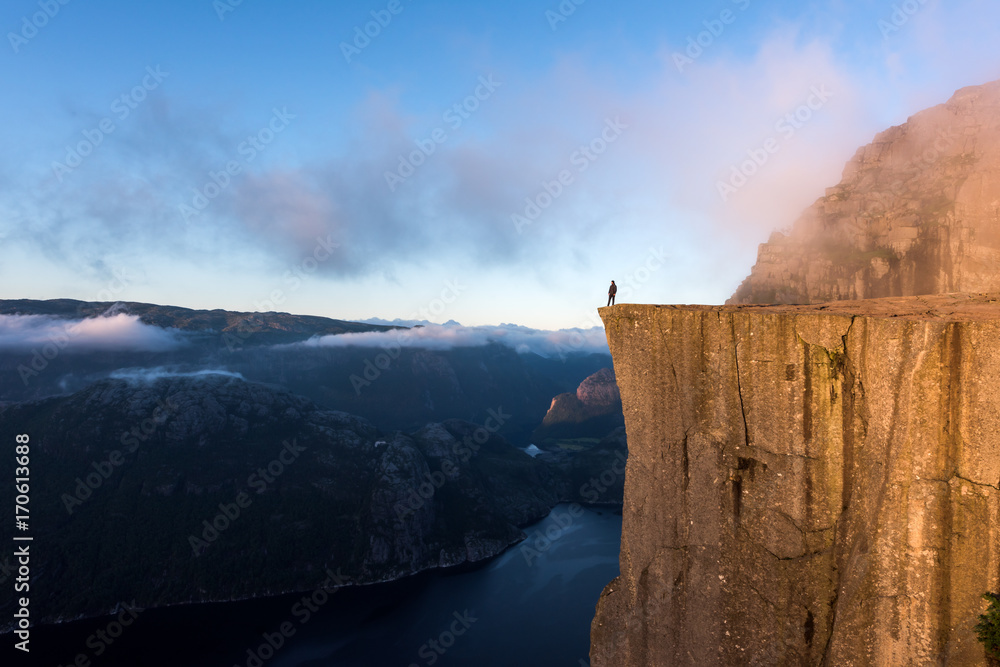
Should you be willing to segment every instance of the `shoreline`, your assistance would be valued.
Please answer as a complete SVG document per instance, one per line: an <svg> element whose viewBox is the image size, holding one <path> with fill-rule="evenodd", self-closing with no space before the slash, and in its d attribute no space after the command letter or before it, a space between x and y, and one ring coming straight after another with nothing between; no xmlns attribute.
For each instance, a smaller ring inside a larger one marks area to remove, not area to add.
<svg viewBox="0 0 1000 667"><path fill-rule="evenodd" d="M355 590L370 586L376 586L404 582L420 576L434 573L449 574L460 574L484 567L530 537L525 530L544 521L560 505L576 504L586 509L597 510L617 509L620 515L624 504L614 502L592 503L581 503L577 501L560 500L550 508L546 514L525 524L517 526L523 533L522 537L509 543L495 553L476 560L467 560L451 565L436 565L423 568L395 578L347 583L331 587L320 585L298 589L266 594L226 599L192 600L173 602L147 607L142 607L136 604L119 603L115 608L106 612L50 621L46 620L40 624L31 624L31 629L44 629L112 618L125 606L141 611L159 610L183 607L201 607L208 605L273 600L283 597L309 593L322 589L332 594L343 589ZM0 630L0 638L13 636L15 628L12 623L9 627L5 624Z"/></svg>

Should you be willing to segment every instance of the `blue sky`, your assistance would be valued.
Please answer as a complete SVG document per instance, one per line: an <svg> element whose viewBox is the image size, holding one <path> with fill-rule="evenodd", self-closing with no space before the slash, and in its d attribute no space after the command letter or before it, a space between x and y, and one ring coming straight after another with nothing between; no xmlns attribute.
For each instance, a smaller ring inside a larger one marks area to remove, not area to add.
<svg viewBox="0 0 1000 667"><path fill-rule="evenodd" d="M845 162L879 131L950 97L956 89L1000 78L996 36L1000 7L987 1L809 2L734 0L694 3L517 0L480 2L192 0L165 2L10 0L0 8L0 72L6 104L0 105L0 297L146 301L202 308L290 311L348 319L413 318L481 325L509 322L542 328L591 327L611 278L619 282L619 302L721 303L737 288L771 230L783 228L839 178ZM732 172L756 155L760 163L744 181Z"/></svg>

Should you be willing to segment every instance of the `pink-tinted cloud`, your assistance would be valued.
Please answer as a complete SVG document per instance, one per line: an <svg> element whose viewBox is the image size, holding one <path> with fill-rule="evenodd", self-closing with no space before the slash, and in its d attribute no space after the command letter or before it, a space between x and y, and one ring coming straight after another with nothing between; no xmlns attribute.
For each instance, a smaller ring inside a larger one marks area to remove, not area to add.
<svg viewBox="0 0 1000 667"><path fill-rule="evenodd" d="M68 320L36 315L0 315L0 349L27 349L49 347L53 349L71 351L112 350L143 351L164 351L182 347L185 343L183 335L175 330L168 330L144 324L136 316L120 313L115 315L77 320Z"/></svg>

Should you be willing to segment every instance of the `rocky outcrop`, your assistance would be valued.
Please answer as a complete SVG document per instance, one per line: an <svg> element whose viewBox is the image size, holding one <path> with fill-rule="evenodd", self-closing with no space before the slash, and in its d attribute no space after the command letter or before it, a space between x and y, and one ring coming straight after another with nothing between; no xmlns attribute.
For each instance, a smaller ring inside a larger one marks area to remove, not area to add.
<svg viewBox="0 0 1000 667"><path fill-rule="evenodd" d="M844 169L842 181L808 209L786 234L777 231L760 247L756 265L729 303L814 303L835 300L959 292L1000 291L1000 148L1000 81L959 90L948 102L916 114L903 124L880 133L871 144L860 149Z"/></svg>
<svg viewBox="0 0 1000 667"><path fill-rule="evenodd" d="M574 393L563 393L554 397L541 425L532 435L536 444L561 439L586 438L606 434L622 425L622 410L620 393L616 383L613 369L604 368L589 376L582 381Z"/></svg>
<svg viewBox="0 0 1000 667"><path fill-rule="evenodd" d="M1000 587L1000 374L1000 296L946 295L835 303L817 306L721 307L622 305L601 309L624 406L630 451L626 477L620 576L604 589L592 627L591 664L596 666L647 665L983 665L986 659L972 629L985 604L980 595Z"/></svg>
<svg viewBox="0 0 1000 667"><path fill-rule="evenodd" d="M610 411L620 408L621 401L613 370L609 368L604 368L589 376L583 380L577 389L576 396L580 403L593 411Z"/></svg>

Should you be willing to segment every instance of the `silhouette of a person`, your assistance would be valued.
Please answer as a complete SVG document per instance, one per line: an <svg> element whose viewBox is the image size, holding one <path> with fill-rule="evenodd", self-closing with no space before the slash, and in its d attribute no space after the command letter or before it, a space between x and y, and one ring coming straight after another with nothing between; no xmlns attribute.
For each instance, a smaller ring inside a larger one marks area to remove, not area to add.
<svg viewBox="0 0 1000 667"><path fill-rule="evenodd" d="M613 305L615 300L615 296L617 292L617 287L613 279L609 288L608 295L608 306Z"/></svg>

